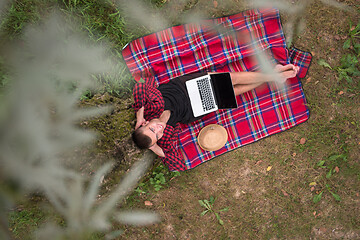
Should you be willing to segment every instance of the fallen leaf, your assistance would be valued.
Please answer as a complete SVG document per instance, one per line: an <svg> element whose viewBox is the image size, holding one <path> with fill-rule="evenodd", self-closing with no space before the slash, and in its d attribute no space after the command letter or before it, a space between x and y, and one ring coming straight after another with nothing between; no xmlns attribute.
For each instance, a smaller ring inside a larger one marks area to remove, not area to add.
<svg viewBox="0 0 360 240"><path fill-rule="evenodd" d="M295 152L291 155L294 157L297 155Z"/></svg>
<svg viewBox="0 0 360 240"><path fill-rule="evenodd" d="M268 166L267 169L267 171L270 171L272 168L272 166Z"/></svg>
<svg viewBox="0 0 360 240"><path fill-rule="evenodd" d="M354 26L353 25L350 29L350 31L352 31L357 27Z"/></svg>
<svg viewBox="0 0 360 240"><path fill-rule="evenodd" d="M314 186L318 184L316 182L312 182L308 185L310 186Z"/></svg>
<svg viewBox="0 0 360 240"><path fill-rule="evenodd" d="M334 169L337 174L339 171L339 167L337 165Z"/></svg>
<svg viewBox="0 0 360 240"><path fill-rule="evenodd" d="M289 195L285 190L281 189L281 190L284 195L285 196L289 196Z"/></svg>
<svg viewBox="0 0 360 240"><path fill-rule="evenodd" d="M301 138L300 140L300 144L303 144L301 145L305 144L306 140L305 138Z"/></svg>
<svg viewBox="0 0 360 240"><path fill-rule="evenodd" d="M356 196L359 197L360 195L359 193L356 193Z"/></svg>
<svg viewBox="0 0 360 240"><path fill-rule="evenodd" d="M256 162L255 165L257 165L263 162L261 161L263 160L260 160Z"/></svg>
<svg viewBox="0 0 360 240"><path fill-rule="evenodd" d="M311 190L312 193L315 189L315 187L311 187L310 191Z"/></svg>
<svg viewBox="0 0 360 240"><path fill-rule="evenodd" d="M330 51L335 51L335 48L330 48Z"/></svg>
<svg viewBox="0 0 360 240"><path fill-rule="evenodd" d="M312 82L311 81L311 77L310 77L306 79L306 83Z"/></svg>
<svg viewBox="0 0 360 240"><path fill-rule="evenodd" d="M218 5L218 2L217 1L213 1L213 4L216 9Z"/></svg>
<svg viewBox="0 0 360 240"><path fill-rule="evenodd" d="M146 201L144 202L145 206L152 206L153 204L153 203L149 201Z"/></svg>
<svg viewBox="0 0 360 240"><path fill-rule="evenodd" d="M339 91L338 95L343 95L345 93L343 91Z"/></svg>
<svg viewBox="0 0 360 240"><path fill-rule="evenodd" d="M314 211L313 214L315 217L317 212L315 211Z"/></svg>

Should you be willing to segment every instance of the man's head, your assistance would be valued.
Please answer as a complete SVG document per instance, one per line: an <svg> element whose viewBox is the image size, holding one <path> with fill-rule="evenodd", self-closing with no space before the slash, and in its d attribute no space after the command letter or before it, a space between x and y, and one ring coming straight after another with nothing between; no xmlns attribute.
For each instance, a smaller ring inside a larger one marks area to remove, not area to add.
<svg viewBox="0 0 360 240"><path fill-rule="evenodd" d="M156 143L163 135L164 130L167 124L163 122L156 118L149 121L147 121L143 123L140 127L133 132L132 137L134 142L139 148L144 149L150 149L154 146L157 146Z"/></svg>

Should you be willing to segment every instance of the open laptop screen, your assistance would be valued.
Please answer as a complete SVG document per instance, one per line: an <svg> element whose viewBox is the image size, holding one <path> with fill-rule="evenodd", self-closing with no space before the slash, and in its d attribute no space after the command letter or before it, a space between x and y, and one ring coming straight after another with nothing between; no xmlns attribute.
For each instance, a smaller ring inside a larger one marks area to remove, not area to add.
<svg viewBox="0 0 360 240"><path fill-rule="evenodd" d="M229 73L217 73L215 74L210 74L213 87L216 97L218 108L220 109L237 108L238 106L236 100L232 83Z"/></svg>

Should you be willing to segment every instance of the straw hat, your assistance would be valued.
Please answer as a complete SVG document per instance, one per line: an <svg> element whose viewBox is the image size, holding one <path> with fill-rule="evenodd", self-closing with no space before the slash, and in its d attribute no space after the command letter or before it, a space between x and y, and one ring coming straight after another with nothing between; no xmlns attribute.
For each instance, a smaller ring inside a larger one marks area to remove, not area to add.
<svg viewBox="0 0 360 240"><path fill-rule="evenodd" d="M215 151L223 147L226 143L228 139L228 135L226 129L223 127L219 125L215 124L211 124L201 129L201 130L197 138L199 146L204 150L209 151Z"/></svg>

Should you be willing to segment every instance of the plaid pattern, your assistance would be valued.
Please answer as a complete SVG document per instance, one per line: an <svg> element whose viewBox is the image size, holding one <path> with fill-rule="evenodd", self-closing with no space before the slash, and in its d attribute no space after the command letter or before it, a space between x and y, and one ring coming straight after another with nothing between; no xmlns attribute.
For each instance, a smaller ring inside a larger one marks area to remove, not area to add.
<svg viewBox="0 0 360 240"><path fill-rule="evenodd" d="M137 83L134 88L133 91L134 105L133 103L133 107L136 113L143 105L144 107L144 117L146 120L150 120L154 118L159 118L162 113L164 110L164 101L160 92L158 89L152 86L145 83Z"/></svg>
<svg viewBox="0 0 360 240"><path fill-rule="evenodd" d="M204 71L232 72L245 71L256 71L260 69L257 53L263 53L275 62L286 64L292 62L301 68L301 75L305 75L312 56L297 49L287 50L281 24L278 10L274 9L251 10L230 16L205 21L201 24L187 24L169 28L135 40L125 47L122 53L125 61L136 81L142 78L150 85L154 86L165 83L176 77L193 72ZM237 97L239 108L230 110L222 110L206 115L200 120L187 125L181 124L179 134L173 135L174 140L170 147L177 157L169 160L178 162L187 169L191 169L213 158L229 151L290 128L307 120L309 115L300 80L296 77L287 81L288 85L285 90L279 90L269 83ZM204 151L198 146L196 138L202 127L214 123L219 124L225 127L229 136L228 141L224 147L214 152ZM168 169L173 170L185 170L176 166Z"/></svg>
<svg viewBox="0 0 360 240"><path fill-rule="evenodd" d="M136 112L144 105L144 118L149 121L154 118L159 118L164 110L164 101L161 94L159 90L150 85L143 83L137 83L134 88L133 91L134 102L133 107ZM161 158L163 162L167 165L170 171L181 171L186 170L186 166L184 161L178 160L183 158L182 157L175 147L173 143L177 141L177 134L181 128L179 123L175 128L169 125L168 124L164 130L163 137L159 139L157 143L163 150L165 154L165 158Z"/></svg>
<svg viewBox="0 0 360 240"><path fill-rule="evenodd" d="M304 78L305 77L309 67L311 63L312 57L311 53L307 52L304 52L298 49L293 47L294 48L291 48L289 52L289 56L290 62L291 62L295 65L300 66L300 70L298 74L296 75L300 78Z"/></svg>

